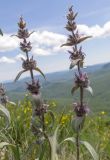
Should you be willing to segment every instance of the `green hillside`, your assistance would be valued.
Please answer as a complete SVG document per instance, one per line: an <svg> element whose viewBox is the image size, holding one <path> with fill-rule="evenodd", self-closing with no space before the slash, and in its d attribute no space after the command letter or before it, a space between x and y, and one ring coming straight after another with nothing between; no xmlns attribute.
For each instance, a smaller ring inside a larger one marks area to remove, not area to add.
<svg viewBox="0 0 110 160"><path fill-rule="evenodd" d="M73 97L71 94L71 88L73 84L73 71L64 71L55 73L47 74L46 77L46 81L44 81L39 75L39 78L41 82L41 88L44 99L49 100L55 100L58 104L58 106L63 107L67 105L69 106L70 108L72 103L77 101L78 99L78 93L76 93ZM98 111L102 110L106 111L110 111L110 65L109 63L107 64L91 66L84 70L87 72L88 72L89 78L91 82L91 85L94 91L94 96L92 97L88 93L84 93L87 94L85 101L86 102L88 103L92 111ZM24 78L26 79L20 80L16 83L11 83L13 82L7 83L5 85L7 89L7 92L9 96L12 100L16 101L19 99L23 99L26 92L26 83L24 83L29 81L29 78Z"/></svg>

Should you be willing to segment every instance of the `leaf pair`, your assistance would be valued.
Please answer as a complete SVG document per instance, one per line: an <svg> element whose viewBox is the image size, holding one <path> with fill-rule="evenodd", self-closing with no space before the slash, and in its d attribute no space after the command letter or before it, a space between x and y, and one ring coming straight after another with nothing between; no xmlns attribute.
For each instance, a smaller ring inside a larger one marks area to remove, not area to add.
<svg viewBox="0 0 110 160"><path fill-rule="evenodd" d="M84 87L85 91L86 89L93 97L93 90L91 86L87 86L89 87ZM75 85L72 89L71 92L72 96L76 90L80 88L80 85L79 87L76 83Z"/></svg>
<svg viewBox="0 0 110 160"><path fill-rule="evenodd" d="M61 47L66 46L73 46L80 43L85 40L92 37L93 36L87 36L78 38L75 40L74 41L72 40L67 41L67 43L61 45Z"/></svg>
<svg viewBox="0 0 110 160"><path fill-rule="evenodd" d="M75 59L77 60L72 60L69 68L71 69L75 67L75 65L79 64L77 63L83 60L79 59Z"/></svg>
<svg viewBox="0 0 110 160"><path fill-rule="evenodd" d="M14 81L16 82L20 77L23 73L28 71L30 70L25 70L27 69L20 71L16 77ZM37 67L32 70L34 70L40 73L44 78L45 80L45 76L43 72Z"/></svg>

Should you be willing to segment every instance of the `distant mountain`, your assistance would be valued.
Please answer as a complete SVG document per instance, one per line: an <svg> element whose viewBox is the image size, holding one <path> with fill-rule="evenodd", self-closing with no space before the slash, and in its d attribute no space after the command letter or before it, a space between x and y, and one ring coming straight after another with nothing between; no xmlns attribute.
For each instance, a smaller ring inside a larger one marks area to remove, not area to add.
<svg viewBox="0 0 110 160"><path fill-rule="evenodd" d="M108 68L109 70L110 66L110 63L107 63L103 65L103 69L107 69Z"/></svg>
<svg viewBox="0 0 110 160"><path fill-rule="evenodd" d="M64 71L46 74L46 81L40 76L37 77L40 79L41 84L41 88L44 99L48 99L49 100L53 99L53 100L57 101L58 105L63 107L66 105L71 106L73 100L76 101L78 100L78 96L77 92L73 97L71 94L71 89L73 85L73 79L74 75L73 70L67 70L69 71ZM89 66L83 70L88 73L91 83L91 87L92 85L94 91L94 95L92 98L87 92L87 97L85 100L85 101L89 101L89 103L93 110L97 111L102 110L110 111L110 64L101 64L99 65ZM15 101L20 100L18 99L23 99L26 92L26 82L30 81L30 78L28 77L15 82L17 83L9 82L5 84L9 97Z"/></svg>

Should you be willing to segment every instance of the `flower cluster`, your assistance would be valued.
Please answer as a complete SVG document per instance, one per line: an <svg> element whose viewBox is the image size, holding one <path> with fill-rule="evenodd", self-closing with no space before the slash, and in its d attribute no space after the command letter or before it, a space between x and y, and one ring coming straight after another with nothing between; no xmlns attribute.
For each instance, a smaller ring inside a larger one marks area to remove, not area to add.
<svg viewBox="0 0 110 160"><path fill-rule="evenodd" d="M20 17L20 21L18 23L18 28L19 26L18 32L16 36L21 39L25 39L29 38L29 37L31 33L28 32L28 29L26 29L26 23L23 19L23 17Z"/></svg>
<svg viewBox="0 0 110 160"><path fill-rule="evenodd" d="M73 106L75 114L76 112L77 117L82 117L83 115L88 114L90 110L89 109L87 105L85 104L83 104L83 106L79 103L74 103Z"/></svg>
<svg viewBox="0 0 110 160"><path fill-rule="evenodd" d="M67 42L61 46L71 46L71 50L68 50L70 57L69 57L71 61L70 68L71 69L77 66L77 72L75 72L74 86L73 87L71 91L72 95L78 88L80 91L80 102L75 103L74 106L74 111L76 115L76 121L74 121L75 123L75 128L77 123L76 122L78 117L82 117L83 120L86 114L87 114L89 110L87 105L83 103L84 93L84 89L88 90L92 95L93 92L91 86L90 88L90 83L89 79L87 75L87 73L83 73L83 72L81 68L83 68L85 58L85 54L82 50L82 46L79 46L80 43L87 39L91 37L92 36L85 36L79 33L78 28L77 30L77 25L75 20L78 13L75 13L73 10L73 6L69 8L69 13L67 15L67 24L65 28L69 31L69 36L68 34ZM79 122L82 123L83 121Z"/></svg>
<svg viewBox="0 0 110 160"><path fill-rule="evenodd" d="M82 73L79 75L75 74L75 85L77 85L79 87L83 87L87 88L89 86L90 82L86 73Z"/></svg>
<svg viewBox="0 0 110 160"><path fill-rule="evenodd" d="M29 33L28 29L26 27L26 23L23 19L23 17L20 17L20 22L19 20L18 27L19 27L18 32L16 36L23 41L21 42L20 43L20 48L26 55L26 59L21 58L23 62L22 65L23 70L19 72L15 79L16 82L24 72L30 71L31 75L32 82L32 86L34 82L35 83L34 79L33 70L34 70L38 72L44 77L45 77L43 73L37 66L36 60L33 59L33 55L30 59L29 57L28 53L29 55L29 53L32 49L31 43L32 42L28 41L28 39L33 32Z"/></svg>
<svg viewBox="0 0 110 160"><path fill-rule="evenodd" d="M43 105L35 109L35 112L36 116L43 116L41 115L47 113L47 110L49 106L48 104L41 104Z"/></svg>
<svg viewBox="0 0 110 160"><path fill-rule="evenodd" d="M20 48L23 52L27 52L31 51L32 48L31 43L26 41L26 39L24 39L24 41L20 43Z"/></svg>
<svg viewBox="0 0 110 160"><path fill-rule="evenodd" d="M31 82L26 82L27 86L27 90L31 93L32 99L32 116L31 125L31 129L33 133L37 138L37 139L39 142L43 140L44 140L45 134L44 135L45 129L45 115L47 112L51 113L50 114L50 116L53 120L53 116L52 113L49 112L51 111L48 111L48 104L44 103L40 90L40 86L38 78L37 81L34 76L34 71L35 71L39 72L45 79L45 76L42 71L38 68L36 60L35 61L32 55L30 58L29 53L32 49L31 43L28 39L33 32L29 33L28 29L26 27L26 22L22 19L24 18L20 17L20 22L19 20L18 27L19 27L18 32L16 36L21 40L20 44L20 48L22 52L24 52L26 56L26 58L21 58L22 62L22 66L23 70L19 72L15 79L16 82L22 74L23 73L29 71L30 73L31 78Z"/></svg>
<svg viewBox="0 0 110 160"><path fill-rule="evenodd" d="M67 19L68 21L66 27L65 27L71 34L68 35L68 38L66 43L61 46L72 46L72 50L70 51L69 49L68 53L70 54L71 63L70 68L71 69L76 65L80 65L80 67L83 67L83 63L85 62L83 62L85 58L85 55L82 50L82 47L81 47L78 49L77 45L83 41L91 37L92 36L88 36L80 35L77 29L77 25L75 21L75 19L78 13L74 13L72 8L74 7L70 7L69 10L69 14L68 12Z"/></svg>
<svg viewBox="0 0 110 160"><path fill-rule="evenodd" d="M31 83L27 83L27 87L28 91L32 94L36 94L35 95L39 94L40 84L39 85L39 80L34 83L32 85Z"/></svg>
<svg viewBox="0 0 110 160"><path fill-rule="evenodd" d="M78 88L84 88L88 90L88 91L92 92L92 88L90 86L90 82L88 78L87 73L80 73L78 76L77 73L75 73L75 76L74 85L71 91L72 95ZM91 90L90 91L90 89L91 89ZM91 94L92 94L93 93L91 93Z"/></svg>
<svg viewBox="0 0 110 160"><path fill-rule="evenodd" d="M23 61L22 66L23 69L28 70L32 69L33 70L37 67L36 62L33 58L33 57L28 60L27 59L25 60L22 58Z"/></svg>

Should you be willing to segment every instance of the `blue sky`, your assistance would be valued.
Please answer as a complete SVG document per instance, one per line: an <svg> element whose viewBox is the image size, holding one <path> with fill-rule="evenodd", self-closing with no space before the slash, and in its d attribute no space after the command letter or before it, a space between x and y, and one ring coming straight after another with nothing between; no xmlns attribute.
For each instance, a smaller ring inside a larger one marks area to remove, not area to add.
<svg viewBox="0 0 110 160"><path fill-rule="evenodd" d="M85 0L54 0L56 1L48 0L18 0L20 1L14 0L9 1L5 0L0 0L0 26L4 33L4 37L0 37L0 81L9 80L13 80L18 72L22 69L21 64L20 57L25 55L23 55L18 46L18 40L15 38L10 38L10 35L17 32L17 23L21 14L27 22L27 27L31 30L35 30L36 32L30 39L32 42L33 48L32 53L37 61L38 65L44 72L44 73L57 71L64 70L69 68L69 56L66 51L66 48L61 49L60 46L66 39L68 32L64 28L66 21L66 14L69 6L73 5L76 12L78 12L77 21L79 31L88 35L93 35L92 39L82 43L83 49L86 55L86 60L85 65L89 65L101 63L110 61L110 4L110 0L98 0L100 1L92 0L93 1ZM23 75L27 76L28 74Z"/></svg>

